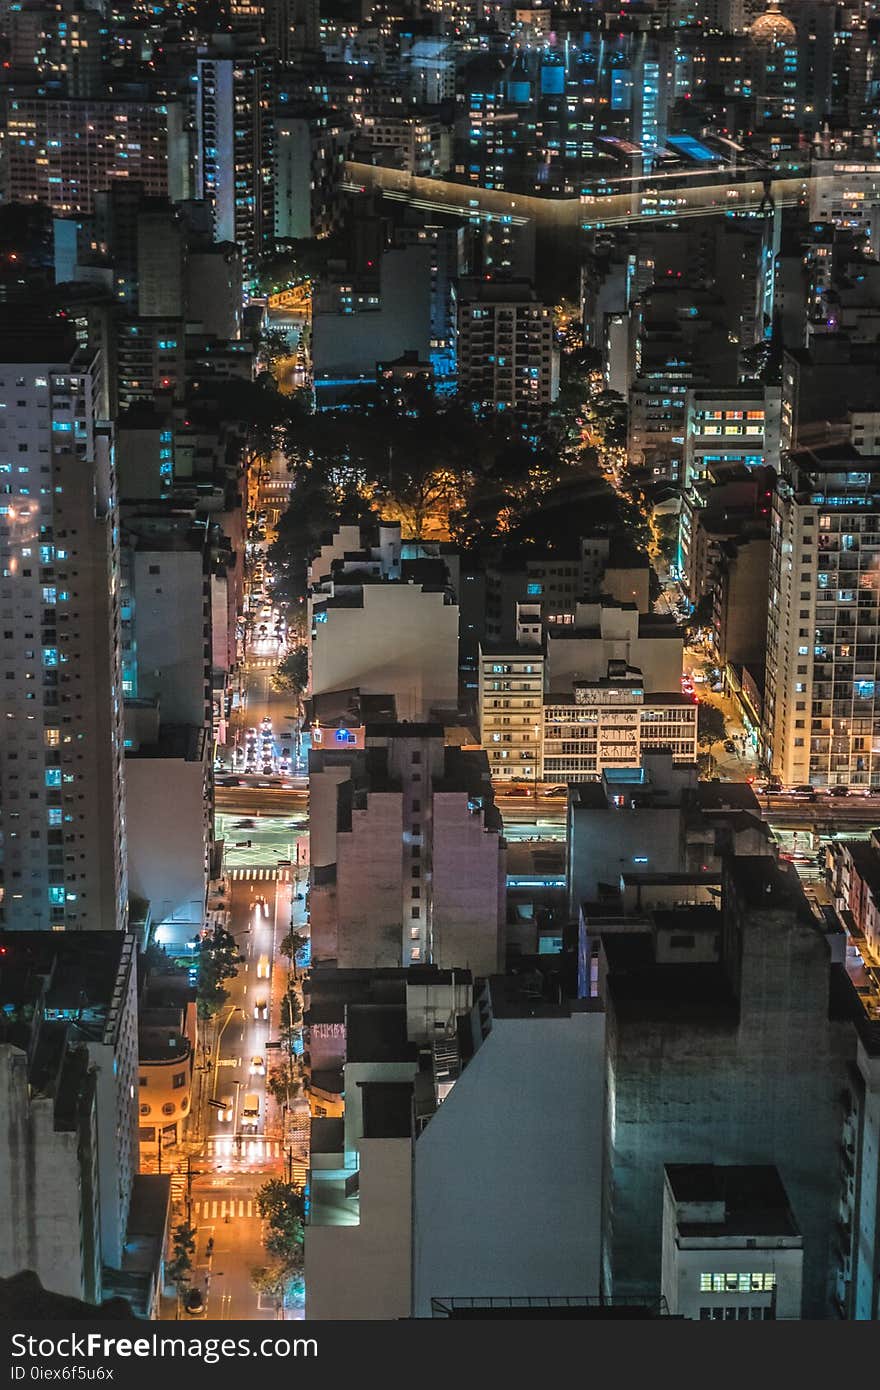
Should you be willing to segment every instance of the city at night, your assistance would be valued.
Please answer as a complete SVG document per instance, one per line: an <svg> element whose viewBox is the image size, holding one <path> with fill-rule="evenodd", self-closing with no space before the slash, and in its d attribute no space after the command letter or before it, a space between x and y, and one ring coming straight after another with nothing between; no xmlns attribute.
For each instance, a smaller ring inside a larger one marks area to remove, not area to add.
<svg viewBox="0 0 880 1390"><path fill-rule="evenodd" d="M0 1316L11 1339L10 1376L217 1386L217 1374L304 1376L290 1361L343 1353L342 1327L383 1325L350 1356L463 1367L531 1347L548 1319L625 1385L644 1385L661 1343L637 1376L616 1359L654 1346L650 1322L880 1322L880 3L876 0L92 0L0 0ZM25 1344L31 1327L102 1328L84 1341ZM561 1324L640 1322L637 1337ZM758 1370L756 1332L730 1334Z"/></svg>

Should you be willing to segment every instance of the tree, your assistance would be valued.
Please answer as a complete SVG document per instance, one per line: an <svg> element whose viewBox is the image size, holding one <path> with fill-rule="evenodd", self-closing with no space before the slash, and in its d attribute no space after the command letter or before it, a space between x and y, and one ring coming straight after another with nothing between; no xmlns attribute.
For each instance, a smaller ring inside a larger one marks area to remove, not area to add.
<svg viewBox="0 0 880 1390"><path fill-rule="evenodd" d="M260 343L264 358L268 365L269 370L273 372L279 360L290 355L291 348L289 336L286 330L275 327L266 328L261 336Z"/></svg>
<svg viewBox="0 0 880 1390"><path fill-rule="evenodd" d="M285 1027L291 1032L295 1031L301 1026L303 1017L303 1007L301 998L295 987L291 986L287 991L282 1001L282 1038Z"/></svg>
<svg viewBox="0 0 880 1390"><path fill-rule="evenodd" d="M234 937L219 925L211 934L202 938L198 946L197 1009L199 1017L206 1020L214 1017L228 997L228 992L223 986L223 981L236 976L239 959L239 952Z"/></svg>
<svg viewBox="0 0 880 1390"><path fill-rule="evenodd" d="M304 1195L299 1188L280 1179L270 1179L257 1191L256 1198L258 1211L268 1225L263 1243L268 1253L289 1270L301 1263L304 1234Z"/></svg>
<svg viewBox="0 0 880 1390"><path fill-rule="evenodd" d="M252 1268L250 1272L251 1284L256 1291L273 1299L278 1308L282 1308L287 1300L302 1294L302 1261L301 1257L289 1263L282 1259L278 1259L265 1266Z"/></svg>
<svg viewBox="0 0 880 1390"><path fill-rule="evenodd" d="M678 516L671 513L663 513L655 516L654 522L656 538L659 552L669 566L675 559L678 548L679 529L680 525Z"/></svg>
<svg viewBox="0 0 880 1390"><path fill-rule="evenodd" d="M698 710L698 746L709 749L715 743L724 739L726 735L726 727L723 712L717 707L701 700Z"/></svg>
<svg viewBox="0 0 880 1390"><path fill-rule="evenodd" d="M283 1057L282 1062L271 1070L267 1078L266 1087L280 1105L289 1106L290 1102L298 1097L302 1090L302 1083L298 1060L289 1054Z"/></svg>
<svg viewBox="0 0 880 1390"><path fill-rule="evenodd" d="M712 625L714 609L714 596L712 592L701 594L685 626L685 630L688 640L692 640L699 631Z"/></svg>
<svg viewBox="0 0 880 1390"><path fill-rule="evenodd" d="M305 645L291 649L279 664L271 679L271 684L275 690L282 693L288 690L301 699L308 687L308 651Z"/></svg>
<svg viewBox="0 0 880 1390"><path fill-rule="evenodd" d="M295 961L297 954L307 946L309 938L292 928L280 942L280 951L283 956L287 957L295 976L296 972Z"/></svg>
<svg viewBox="0 0 880 1390"><path fill-rule="evenodd" d="M184 1221L174 1228L172 1239L172 1245L174 1256L167 1266L167 1274L176 1287L179 1297L182 1297L189 1284L192 1267L192 1257L196 1248L196 1229Z"/></svg>

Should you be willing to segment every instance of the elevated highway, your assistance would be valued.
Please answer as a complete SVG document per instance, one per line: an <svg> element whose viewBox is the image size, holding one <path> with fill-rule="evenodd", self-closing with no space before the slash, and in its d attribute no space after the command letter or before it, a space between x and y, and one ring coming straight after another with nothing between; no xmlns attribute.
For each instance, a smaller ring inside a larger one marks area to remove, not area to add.
<svg viewBox="0 0 880 1390"><path fill-rule="evenodd" d="M402 171L347 161L344 167L344 187L351 193L380 193L385 198L406 203L427 212L453 214L481 221L508 221L515 226L533 223L539 232L572 233L640 221L701 216L756 210L770 202L776 207L792 206L808 198L811 185L831 178L808 173L763 177L757 169L738 177L708 179L703 169L646 176L631 180L632 188L601 195L579 195L545 198L450 181L414 176Z"/></svg>

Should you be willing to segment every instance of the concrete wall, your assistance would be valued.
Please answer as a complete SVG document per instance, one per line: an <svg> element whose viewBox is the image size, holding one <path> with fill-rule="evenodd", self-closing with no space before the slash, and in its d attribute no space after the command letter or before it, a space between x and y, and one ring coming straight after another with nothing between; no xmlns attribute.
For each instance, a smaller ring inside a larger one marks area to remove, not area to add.
<svg viewBox="0 0 880 1390"><path fill-rule="evenodd" d="M185 276L188 324L199 324L199 331L224 340L238 340L241 335L242 273L240 252L233 242L202 251L188 252Z"/></svg>
<svg viewBox="0 0 880 1390"><path fill-rule="evenodd" d="M432 707L456 709L458 693L458 606L444 602L443 593L425 591L416 584L365 585L362 608L328 608L326 623L318 623L311 644L312 694L357 687L367 694L395 694L399 719L419 720L427 718Z"/></svg>
<svg viewBox="0 0 880 1390"><path fill-rule="evenodd" d="M752 668L760 666L764 661L766 645L770 554L770 540L757 538L739 546L736 556L729 562L726 584L725 622L723 632L723 649L719 654L722 666L726 661L736 665L744 664Z"/></svg>
<svg viewBox="0 0 880 1390"><path fill-rule="evenodd" d="M466 793L435 793L433 797L432 895L433 961L442 968L468 967L475 976L495 973L502 967L506 882L505 869L506 857L498 834L484 830L481 814L468 814Z"/></svg>
<svg viewBox="0 0 880 1390"><path fill-rule="evenodd" d="M848 1060L855 1047L850 1024L828 1022L830 956L821 931L780 911L750 912L742 917L741 945L731 951L741 962L740 1018L705 1007L696 1012L696 999L685 1008L615 1008L613 979L609 993L607 1068L608 1077L603 1256L605 1286L615 1294L657 1297L660 1290L664 1163L776 1164L804 1239L804 1314L810 1318L830 1315L829 1258L838 1203L841 1120L839 1098L846 1083Z"/></svg>
<svg viewBox="0 0 880 1390"><path fill-rule="evenodd" d="M411 1304L411 1224L412 1180L411 1139L362 1139L360 1155L360 1223L347 1226L308 1226L306 1231L305 1259L306 1317L318 1320L352 1319L387 1320L409 1317Z"/></svg>
<svg viewBox="0 0 880 1390"><path fill-rule="evenodd" d="M89 1224L97 1232L96 1190L89 1194L78 1154L78 1132L55 1132L51 1099L29 1100L26 1053L14 1046L0 1045L0 1211L0 1277L8 1277L25 1269L34 1269L46 1289L78 1298L89 1297L100 1277L100 1255L97 1269L87 1267L86 1251L96 1252L84 1235Z"/></svg>
<svg viewBox="0 0 880 1390"><path fill-rule="evenodd" d="M420 245L386 251L381 258L379 304L377 310L346 314L314 312L312 333L312 358L316 385L320 387L320 378L375 373L376 363L393 361L408 351L415 351L420 361L427 361L430 352L431 266L431 248Z"/></svg>
<svg viewBox="0 0 880 1390"><path fill-rule="evenodd" d="M403 800L399 793L368 795L366 810L352 812L352 830L338 835L339 855L337 873L337 961L339 968L395 966L401 965L402 935L403 848Z"/></svg>
<svg viewBox="0 0 880 1390"><path fill-rule="evenodd" d="M417 1141L415 1153L414 1316L430 1316L432 1296L595 1296L598 1291L602 1145L604 1014L582 1012L567 1018L495 1019L489 1035Z"/></svg>
<svg viewBox="0 0 880 1390"><path fill-rule="evenodd" d="M131 566L134 601L134 630L137 646L138 694L141 698L159 697L162 722L188 724L202 727L206 720L205 655L206 598L202 553L197 550L151 550L145 548L135 551Z"/></svg>
<svg viewBox="0 0 880 1390"><path fill-rule="evenodd" d="M617 566L607 568L602 579L602 591L620 602L635 603L639 613L645 614L650 612L650 567L646 565L629 567Z"/></svg>
<svg viewBox="0 0 880 1390"><path fill-rule="evenodd" d="M569 638L560 637L547 643L547 687L553 690L567 689L576 680L593 681L607 677L608 660L623 660L642 671L646 694L671 692L679 690L682 670L683 643L681 637L631 637L624 631L603 637Z"/></svg>
<svg viewBox="0 0 880 1390"><path fill-rule="evenodd" d="M150 902L154 922L179 922L198 929L203 925L207 890L207 853L204 802L205 768L203 762L172 758L137 757L130 754L124 759L128 820L129 880L132 892Z"/></svg>
<svg viewBox="0 0 880 1390"><path fill-rule="evenodd" d="M598 810L582 809L570 810L567 852L567 876L570 910L576 913L581 902L598 898L600 883L617 886L621 874L630 872L673 873L684 870L681 811L672 806L635 809L624 808Z"/></svg>

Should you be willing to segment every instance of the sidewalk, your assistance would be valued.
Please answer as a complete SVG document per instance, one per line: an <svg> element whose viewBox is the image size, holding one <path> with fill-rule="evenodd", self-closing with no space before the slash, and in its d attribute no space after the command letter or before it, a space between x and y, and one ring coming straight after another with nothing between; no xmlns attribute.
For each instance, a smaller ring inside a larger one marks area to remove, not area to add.
<svg viewBox="0 0 880 1390"><path fill-rule="evenodd" d="M308 1165L308 1100L302 1096L293 1099L286 1125L284 1105L266 1091L266 1133L281 1139L284 1147L292 1149L294 1176L304 1179L304 1172ZM279 923L279 942L290 929L308 937L308 923L304 891L307 873L299 868L290 887L290 924ZM282 1003L292 971L288 972L287 958L279 954L274 963L270 1004L270 1035L279 1038L284 1021L282 1017ZM294 984L302 1001L302 967L297 967ZM273 1049L277 1063L281 1060L281 1050ZM302 901L297 901L297 894L302 894Z"/></svg>

